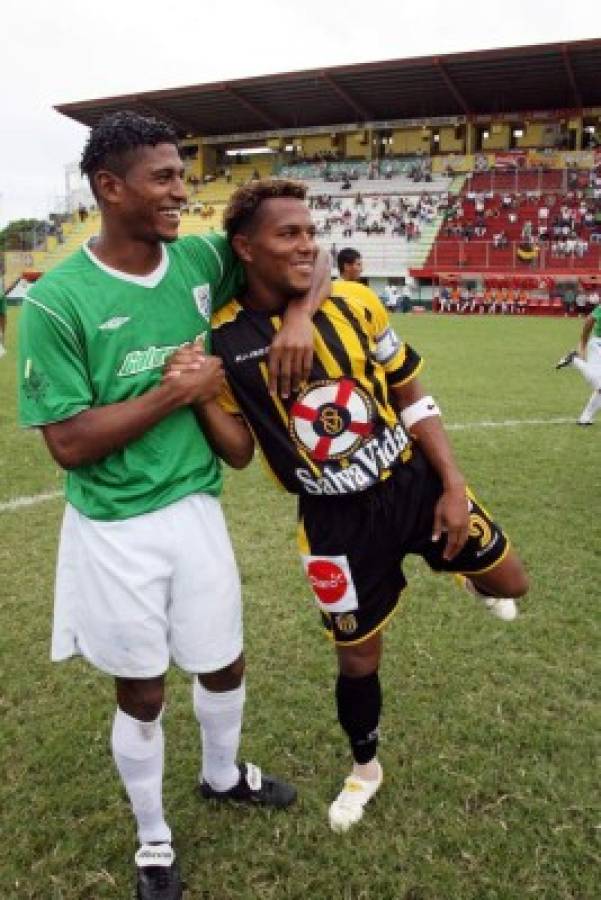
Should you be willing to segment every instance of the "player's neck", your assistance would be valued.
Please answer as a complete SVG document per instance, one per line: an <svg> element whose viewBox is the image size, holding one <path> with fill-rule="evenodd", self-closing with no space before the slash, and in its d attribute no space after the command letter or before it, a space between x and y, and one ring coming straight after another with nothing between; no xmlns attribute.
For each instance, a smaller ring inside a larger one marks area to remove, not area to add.
<svg viewBox="0 0 601 900"><path fill-rule="evenodd" d="M278 289L257 281L247 272L247 279L248 283L247 288L241 299L242 305L246 308L253 311L260 312L270 315L275 315L283 313L290 299L283 297L281 291Z"/></svg>
<svg viewBox="0 0 601 900"><path fill-rule="evenodd" d="M143 276L151 274L159 265L162 259L162 247L160 242L152 243L133 239L103 227L98 238L88 245L91 252L103 263L111 268L130 275Z"/></svg>

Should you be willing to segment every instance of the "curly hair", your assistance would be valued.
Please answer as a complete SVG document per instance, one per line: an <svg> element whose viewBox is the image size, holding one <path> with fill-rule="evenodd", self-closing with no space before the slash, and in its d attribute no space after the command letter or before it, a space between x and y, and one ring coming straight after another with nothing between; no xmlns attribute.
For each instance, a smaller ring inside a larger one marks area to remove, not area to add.
<svg viewBox="0 0 601 900"><path fill-rule="evenodd" d="M303 183L288 179L264 178L252 181L238 189L231 196L223 215L223 226L229 241L238 233L247 229L264 200L276 198L291 198L303 200L306 198L307 188Z"/></svg>
<svg viewBox="0 0 601 900"><path fill-rule="evenodd" d="M178 144L177 134L171 126L155 118L142 116L129 110L123 110L104 116L92 129L83 151L79 169L83 175L88 177L91 188L95 195L94 175L101 169L107 169L122 177L129 166L132 152L141 147L153 147L161 143Z"/></svg>

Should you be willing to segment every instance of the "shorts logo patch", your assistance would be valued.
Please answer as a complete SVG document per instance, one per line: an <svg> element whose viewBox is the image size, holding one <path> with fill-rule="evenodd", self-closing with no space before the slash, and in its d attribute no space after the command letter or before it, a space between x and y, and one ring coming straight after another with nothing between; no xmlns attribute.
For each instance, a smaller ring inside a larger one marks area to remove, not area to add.
<svg viewBox="0 0 601 900"><path fill-rule="evenodd" d="M492 531L487 521L481 516L474 512L471 512L469 518L469 536L477 539L481 548L487 548L492 539Z"/></svg>
<svg viewBox="0 0 601 900"><path fill-rule="evenodd" d="M354 452L372 432L374 413L373 404L369 396L350 377L337 380L314 382L301 392L290 410L290 432L293 439L300 447L318 462L345 458Z"/></svg>
<svg viewBox="0 0 601 900"><path fill-rule="evenodd" d="M324 612L333 613L344 613L358 609L357 596L348 561L347 556L323 557L302 555L302 559L306 574L311 584L317 604Z"/></svg>
<svg viewBox="0 0 601 900"><path fill-rule="evenodd" d="M357 631L358 623L355 615L351 613L347 613L336 616L336 626L343 634L350 635Z"/></svg>

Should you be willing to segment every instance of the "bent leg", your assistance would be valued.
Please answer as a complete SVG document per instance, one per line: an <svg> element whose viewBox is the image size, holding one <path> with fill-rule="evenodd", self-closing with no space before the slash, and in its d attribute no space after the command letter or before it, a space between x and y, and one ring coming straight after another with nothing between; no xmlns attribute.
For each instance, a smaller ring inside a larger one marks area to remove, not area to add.
<svg viewBox="0 0 601 900"><path fill-rule="evenodd" d="M484 596L500 598L509 597L516 599L525 595L529 587L528 578L522 562L516 553L511 548L500 563L485 573L470 575L470 579L476 589Z"/></svg>

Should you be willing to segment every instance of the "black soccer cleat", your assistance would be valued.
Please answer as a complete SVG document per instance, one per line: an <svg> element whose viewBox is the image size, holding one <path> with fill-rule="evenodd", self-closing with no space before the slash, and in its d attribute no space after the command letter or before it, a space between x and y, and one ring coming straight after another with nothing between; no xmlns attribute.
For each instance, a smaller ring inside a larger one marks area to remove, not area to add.
<svg viewBox="0 0 601 900"><path fill-rule="evenodd" d="M275 777L262 773L259 767L251 763L242 763L237 765L240 771L240 778L237 784L227 791L216 791L208 782L204 781L199 786L200 795L205 799L221 801L230 801L266 807L281 808L287 807L295 801L297 792L293 786Z"/></svg>
<svg viewBox="0 0 601 900"><path fill-rule="evenodd" d="M136 900L182 900L184 885L180 876L179 868L173 850L169 844L143 844L135 855L137 877Z"/></svg>
<svg viewBox="0 0 601 900"><path fill-rule="evenodd" d="M559 359L559 360L555 366L555 369L558 370L567 366L571 365L575 357L578 355L576 350L571 350Z"/></svg>

